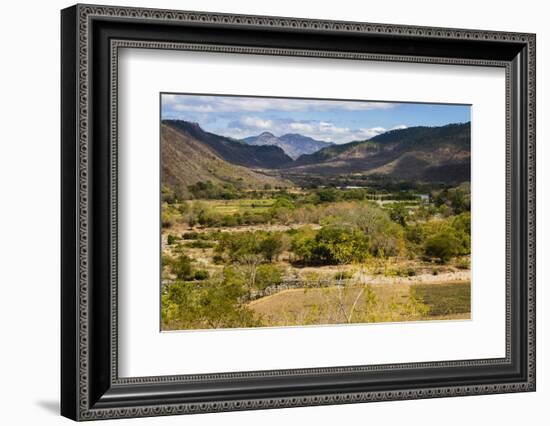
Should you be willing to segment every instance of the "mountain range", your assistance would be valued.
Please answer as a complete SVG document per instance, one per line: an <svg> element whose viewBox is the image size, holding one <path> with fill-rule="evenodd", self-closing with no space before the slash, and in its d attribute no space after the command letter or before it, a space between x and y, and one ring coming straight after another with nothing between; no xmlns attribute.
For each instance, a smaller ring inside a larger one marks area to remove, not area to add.
<svg viewBox="0 0 550 426"><path fill-rule="evenodd" d="M161 126L162 183L185 195L188 185L201 181L211 180L215 183L230 183L242 187L252 188L289 186L291 181L303 183L309 177L315 177L316 181L336 176L372 177L423 182L461 183L470 180L470 122L434 127L421 126L392 130L369 139L341 144L332 144L296 134L285 135L278 138L267 132L242 141L204 131L199 124L180 120L163 120ZM298 150L311 149L315 143L322 148L296 157ZM296 141L297 149L288 153L281 145L291 144L292 139Z"/></svg>
<svg viewBox="0 0 550 426"><path fill-rule="evenodd" d="M161 142L161 180L164 187L183 199L190 196L188 187L199 182L210 181L215 184L222 185L230 184L238 188L261 189L267 186L272 187L282 187L289 186L290 182L286 181L277 174L271 175L261 169L255 170L248 165L235 164L235 160L240 162L245 154L240 151L242 144L232 141L220 141L191 126L187 126L182 123L168 122L162 122L160 134ZM283 163L289 159L278 147L273 155L272 150L258 149L259 153L250 155L251 164L270 164L274 157L279 158ZM226 160L225 157L232 159Z"/></svg>
<svg viewBox="0 0 550 426"><path fill-rule="evenodd" d="M293 161L280 147L272 145L255 146L227 137L208 132L202 129L198 123L189 122L182 120L163 120L163 123L203 143L216 153L222 158L231 163L243 166L257 168L277 168Z"/></svg>
<svg viewBox="0 0 550 426"><path fill-rule="evenodd" d="M421 126L392 130L364 141L357 141L328 147L311 154L302 155L296 161L280 166L290 171L311 174L330 175L346 174L379 175L400 179L411 179L430 182L462 182L470 180L470 122L434 127Z"/></svg>
<svg viewBox="0 0 550 426"><path fill-rule="evenodd" d="M294 133L285 134L279 137L276 136L269 132L263 132L257 136L253 136L242 139L242 141L250 145L262 146L269 145L278 146L289 156L294 160L305 154L311 154L332 145L334 143L317 140L310 137Z"/></svg>

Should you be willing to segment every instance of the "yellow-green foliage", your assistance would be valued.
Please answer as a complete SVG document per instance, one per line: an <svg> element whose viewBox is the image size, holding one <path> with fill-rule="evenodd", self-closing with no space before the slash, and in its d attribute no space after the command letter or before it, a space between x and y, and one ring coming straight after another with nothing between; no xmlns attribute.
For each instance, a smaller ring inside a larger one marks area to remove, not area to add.
<svg viewBox="0 0 550 426"><path fill-rule="evenodd" d="M417 320L449 315L466 315L469 311L469 282L443 289L442 284L421 286L408 284L416 274L448 272L457 268L469 270L470 236L470 217L466 190L449 191L441 190L436 194L439 205L423 204L408 192L392 194L381 191L376 203L373 196L365 189L345 191L336 188L251 191L235 186L199 184L191 188L194 196L208 199L181 200L169 191L163 191L162 218L164 249L162 260L163 270L162 320L164 329L181 329L351 323ZM377 280L393 282L384 286L376 284Z"/></svg>
<svg viewBox="0 0 550 426"><path fill-rule="evenodd" d="M260 325L260 321L254 317L254 313L242 302L246 290L240 277L228 271L223 277L207 281L193 282L179 281L167 286L162 297L162 320L164 329L198 329L240 327L252 327Z"/></svg>

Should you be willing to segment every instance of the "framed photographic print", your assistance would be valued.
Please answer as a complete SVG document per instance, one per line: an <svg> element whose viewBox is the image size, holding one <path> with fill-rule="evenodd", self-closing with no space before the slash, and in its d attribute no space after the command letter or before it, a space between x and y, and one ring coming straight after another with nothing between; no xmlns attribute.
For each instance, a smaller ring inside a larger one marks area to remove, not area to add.
<svg viewBox="0 0 550 426"><path fill-rule="evenodd" d="M61 12L62 40L62 415L77 420L132 417L528 391L535 391L535 36L531 34L84 5L76 5Z"/></svg>

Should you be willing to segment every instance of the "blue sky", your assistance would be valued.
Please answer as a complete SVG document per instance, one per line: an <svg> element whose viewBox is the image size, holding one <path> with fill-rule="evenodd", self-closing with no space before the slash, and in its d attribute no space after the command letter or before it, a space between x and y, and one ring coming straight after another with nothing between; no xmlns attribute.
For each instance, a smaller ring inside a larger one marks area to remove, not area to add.
<svg viewBox="0 0 550 426"><path fill-rule="evenodd" d="M363 140L392 129L419 126L437 126L453 123L470 121L470 106L464 105L429 104L356 101L310 100L283 98L161 94L161 119L180 119L199 123L203 129L213 133L240 139L267 131L279 136L288 133L299 133L320 140L342 143L358 140Z"/></svg>

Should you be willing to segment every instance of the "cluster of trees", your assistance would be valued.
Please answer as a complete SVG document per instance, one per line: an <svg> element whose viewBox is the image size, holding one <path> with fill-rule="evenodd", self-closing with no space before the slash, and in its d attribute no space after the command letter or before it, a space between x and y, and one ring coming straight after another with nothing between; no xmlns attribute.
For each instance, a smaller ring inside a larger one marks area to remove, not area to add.
<svg viewBox="0 0 550 426"><path fill-rule="evenodd" d="M254 315L253 311L246 306L247 296L247 289L239 275L232 268L226 268L221 276L200 283L181 280L164 287L162 297L162 318L164 329L195 329L229 327L250 327L259 326L260 322Z"/></svg>
<svg viewBox="0 0 550 426"><path fill-rule="evenodd" d="M456 215L470 211L470 204L471 196L469 184L463 184L458 187L453 188L449 188L434 192L432 196L435 207L437 207L441 213L447 216L450 215Z"/></svg>
<svg viewBox="0 0 550 426"><path fill-rule="evenodd" d="M192 199L218 199L227 200L251 197L256 198L267 197L286 198L292 201L295 205L310 204L316 205L329 202L352 200L373 200L382 195L391 195L394 200L415 200L419 198L416 188L398 188L390 191L373 188L343 188L339 186L318 186L308 187L306 192L298 193L290 193L284 188L274 188L269 184L265 184L263 190L249 190L230 183L219 184L209 180L198 182L187 187ZM174 192L167 187L162 187L163 201L170 203L180 201Z"/></svg>
<svg viewBox="0 0 550 426"><path fill-rule="evenodd" d="M299 262L309 265L315 265L361 263L371 257L386 257L407 254L411 256L419 255L429 260L435 260L441 263L445 263L455 257L470 254L471 241L470 236L470 212L453 217L408 225L404 227L396 223L392 223L383 219L373 222L373 228L366 232L356 225L345 224L324 226L318 231L305 227L296 232L291 244L291 250Z"/></svg>
<svg viewBox="0 0 550 426"><path fill-rule="evenodd" d="M365 261L370 256L393 256L402 254L405 247L403 227L392 221L387 213L377 206L369 204L360 204L349 208L334 212L323 220L324 224L318 232L306 227L299 230L292 241L292 250L300 262L313 265L324 264L342 264Z"/></svg>
<svg viewBox="0 0 550 426"><path fill-rule="evenodd" d="M241 198L245 195L233 185L229 183L219 184L215 184L210 181L200 181L192 185L188 185L188 189L194 199L223 199L227 200Z"/></svg>
<svg viewBox="0 0 550 426"><path fill-rule="evenodd" d="M163 196L164 202L162 210L162 225L167 228L179 220L192 226L199 225L207 227L228 227L274 223L288 224L319 223L332 210L355 203L385 197L383 192L362 188L341 189L327 187L315 189L304 193L290 193L285 190L258 192L254 197L260 198L267 197L275 199L269 209L265 209L265 203L258 209L244 209L239 212L228 214L219 212L200 201L190 201L174 202L167 189L163 188ZM430 196L432 203L420 206L413 220L428 220L436 215L447 217L470 211L470 189L468 184L453 188L445 188L431 191ZM241 192L232 185L219 185L206 181L190 185L189 189L197 199L233 199L251 197L251 193ZM392 220L404 227L410 219L407 206L401 202L397 202L387 208ZM399 191L390 195L392 199L398 201L418 201L419 196L413 191Z"/></svg>
<svg viewBox="0 0 550 426"><path fill-rule="evenodd" d="M375 205L363 203L332 205L330 209L326 207L324 217L320 221L322 225L320 229L314 229L309 226L283 232L252 231L220 234L215 253L226 255L228 263L237 262L244 256L255 255L265 262L277 261L281 253L289 251L293 262L311 265L343 264L363 261L370 256L394 256L402 253L405 247L403 227L391 220L387 212Z"/></svg>
<svg viewBox="0 0 550 426"><path fill-rule="evenodd" d="M289 246L288 237L285 233L277 232L255 231L257 232L250 232L226 233L221 234L216 247L215 252L219 254L225 254L228 258L229 262L239 262L244 256L255 255L262 261L270 263L277 260L281 253Z"/></svg>
<svg viewBox="0 0 550 426"><path fill-rule="evenodd" d="M173 256L163 256L163 266L171 273L172 281L163 287L162 300L162 319L164 329L195 329L229 327L250 327L261 326L264 319L253 312L248 303L269 287L280 285L286 281L286 269L277 262L283 253L288 254L291 261L309 265L341 265L353 263L368 265L389 256L407 254L420 255L443 263L454 257L469 254L471 220L469 211L443 218L417 221L397 205L387 209L368 203L334 203L326 206L320 228L307 226L282 232L254 231L232 232L187 233L170 242L185 240L215 243L214 253L224 267L219 272L211 273L195 268L194 261L182 251L175 250ZM307 319L296 319L296 323L319 323L340 315L334 322L374 321L374 309L380 310L375 297L363 286L336 285L332 290L326 287L327 302L307 311ZM428 314L426 306L411 296L401 309L414 317ZM277 208L292 208L287 203L281 202ZM335 278L336 283L344 278L343 272Z"/></svg>
<svg viewBox="0 0 550 426"><path fill-rule="evenodd" d="M255 212L254 208L230 214L221 213L210 207L205 203L198 201L181 203L176 205L164 205L162 211L162 223L164 227L169 227L179 220L191 226L199 225L206 227L231 227L272 223L277 223L286 225L295 224L319 224L327 217L342 211L352 208L357 205L357 201L342 201L314 203L297 202L291 198L283 197L278 197L268 209L261 206Z"/></svg>
<svg viewBox="0 0 550 426"><path fill-rule="evenodd" d="M361 188L339 189L332 187L317 187L305 192L292 193L268 187L256 192L252 206L248 200L240 212L233 214L223 214L211 207L214 203L204 202L199 199L220 199L251 198L251 194L231 185L220 185L209 182L199 182L188 187L194 201L181 201L168 189L162 188L162 225L167 228L178 222L210 228L263 224L301 225L285 231L248 231L228 232L224 230L192 231L179 235L168 233L166 241L169 249L162 259L163 271L169 279L162 291L162 319L164 329L190 329L261 326L264 320L249 309L249 302L265 293L266 289L289 281L289 268L278 261L282 259L296 265L318 266L358 264L357 269L379 262L388 263L388 257L405 256L446 263L453 258L470 254L471 241L470 186L465 184L455 188L437 188L429 191L431 203L422 204L397 202L381 206L368 201L384 193ZM333 284L323 290L328 300L307 312L307 318L295 319L299 324L327 322L345 322L373 320L374 309L383 312L374 294L366 287L353 282L353 276L345 276L349 268L340 268ZM197 262L187 255L189 248L214 250L207 252L215 265L207 271L199 267ZM412 295L401 310L413 316L426 314L424 304ZM393 200L417 201L416 190L401 190L391 195Z"/></svg>
<svg viewBox="0 0 550 426"><path fill-rule="evenodd" d="M394 200L403 201L415 201L420 199L420 197L416 192L407 190L401 190L389 193L386 191L378 191L371 188L359 188L339 189L332 187L328 187L326 188L318 189L314 192L316 204L341 201L349 201L376 200L382 197L389 196Z"/></svg>
<svg viewBox="0 0 550 426"><path fill-rule="evenodd" d="M192 247L202 248L214 246L219 263L228 264L238 262L245 256L257 256L258 262L275 263L283 252L288 252L290 260L295 263L310 265L330 265L363 262L369 257L387 257L403 255L420 256L443 263L448 262L451 258L470 254L470 211L446 217L432 218L428 220L419 220L411 215L408 208L399 203L383 208L371 203L333 203L320 207L293 207L290 200L280 199L270 209L272 215L280 218L285 214L287 222L318 223L321 229L314 229L310 226L283 232L268 231L218 232L212 237L216 242L196 244Z"/></svg>
<svg viewBox="0 0 550 426"><path fill-rule="evenodd" d="M178 253L176 257L163 256L162 261L163 267L168 267L171 272L176 278L177 280L188 281L196 280L201 281L206 279L210 276L206 270L199 269L195 269L192 259L184 253Z"/></svg>
<svg viewBox="0 0 550 426"><path fill-rule="evenodd" d="M312 265L341 264L364 261L369 252L369 245L367 237L357 229L349 226L324 226L317 232L310 229L303 229L295 235L291 247L294 254L301 263Z"/></svg>
<svg viewBox="0 0 550 426"><path fill-rule="evenodd" d="M253 288L259 290L282 282L281 270L270 264L261 264L255 270L255 280L251 278L249 269L237 266L228 266L221 272L207 281L199 282L178 280L163 287L162 298L162 315L163 329L193 329L247 327L254 327L273 324L270 319L256 313L248 306ZM412 291L407 298L382 303L370 285L351 284L317 288L319 292L315 302L298 311L292 309L283 313L284 325L296 325L387 321L424 317L430 313L430 308Z"/></svg>
<svg viewBox="0 0 550 426"><path fill-rule="evenodd" d="M247 304L253 297L254 292L260 292L271 286L280 285L284 279L284 269L277 265L266 263L259 257L245 254L240 256L238 262L231 266L227 266L220 272L210 277L203 271L194 269L192 260L184 254L180 254L173 258L163 258L163 265L167 266L177 279L163 287L162 298L162 318L164 329L191 329L233 327L252 327L261 325L261 318L257 317Z"/></svg>
<svg viewBox="0 0 550 426"><path fill-rule="evenodd" d="M438 260L443 263L447 262L454 257L470 254L471 250L471 217L470 212L465 212L458 215L449 217L445 219L435 220L426 222L416 223L407 227L406 235L409 242L413 247L412 251L417 251L421 249L426 257Z"/></svg>

